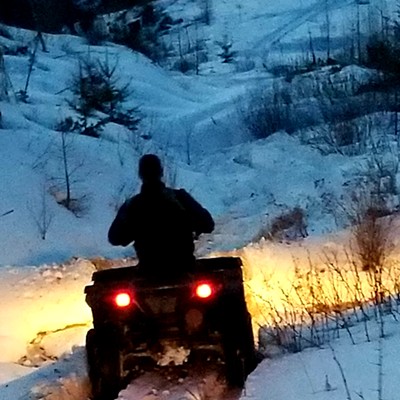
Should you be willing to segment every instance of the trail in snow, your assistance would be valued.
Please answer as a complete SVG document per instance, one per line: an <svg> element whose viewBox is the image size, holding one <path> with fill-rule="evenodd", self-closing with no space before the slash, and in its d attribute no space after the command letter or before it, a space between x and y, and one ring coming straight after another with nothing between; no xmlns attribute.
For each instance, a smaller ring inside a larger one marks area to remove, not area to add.
<svg viewBox="0 0 400 400"><path fill-rule="evenodd" d="M130 383L127 388L121 391L117 400L197 400L202 399L225 400L236 400L240 398L242 391L239 389L232 389L227 387L225 383L222 366L214 363L197 363L194 365L185 365L177 367L160 367L153 371L145 373Z"/></svg>
<svg viewBox="0 0 400 400"><path fill-rule="evenodd" d="M290 17L278 27L271 32L254 42L253 46L253 50L258 50L263 49L268 50L289 34L307 22L313 20L319 15L326 13L326 9L325 2L317 1L317 2L305 8L302 8L289 12ZM331 12L354 4L354 0L341 0L329 5L329 14Z"/></svg>

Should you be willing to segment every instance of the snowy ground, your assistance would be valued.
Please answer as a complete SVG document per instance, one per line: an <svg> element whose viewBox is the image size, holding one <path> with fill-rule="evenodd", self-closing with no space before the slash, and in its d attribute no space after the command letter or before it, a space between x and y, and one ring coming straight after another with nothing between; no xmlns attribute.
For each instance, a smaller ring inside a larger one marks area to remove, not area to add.
<svg viewBox="0 0 400 400"><path fill-rule="evenodd" d="M308 247L316 255L323 249L339 248L346 239L346 234L338 230L336 214L327 212L326 198L339 199L357 174L364 159L333 154L325 156L312 147L301 145L299 137L280 132L264 140L252 141L238 119L238 100L252 88L262 85L273 87L274 78L263 65L296 62L307 53L309 34L319 43L317 50L323 56L326 31L326 2L321 0L289 0L265 3L261 0L233 1L215 0L212 24L200 28L210 52L209 61L201 65L199 75L184 75L156 66L144 57L115 45L88 47L83 39L70 36L46 36L47 52L38 52L29 85L27 103L16 101L14 94L25 87L28 68L28 56L5 55L6 71L11 84L9 101L1 101L0 158L0 267L0 400L27 399L84 399L88 392L83 345L85 333L91 324L90 311L84 300L83 290L101 257L117 259L122 263L133 256L131 249L112 248L106 241L107 229L122 201L139 187L136 171L137 160L146 151L156 152L165 160L167 183L187 188L216 218L216 232L202 238L196 246L199 256L215 252L238 252L248 261L245 272L251 280L260 270L267 274L275 273L280 284L293 268L294 256L306 261ZM397 322L388 316L384 341L375 331L368 343L359 325L353 328L356 345L350 344L345 333L331 343L333 348L309 349L297 354L284 354L265 360L250 377L243 393L215 394L213 398L272 399L321 399L364 398L395 399L400 387L397 366L400 342ZM132 141L126 129L115 125L106 126L101 140L80 136L70 144L71 164L76 171L73 182L73 195L84 200L85 212L78 218L54 201L62 187L63 170L61 160L60 134L54 128L61 120L74 114L69 105L72 73L77 70L78 58L90 55L92 59L108 57L115 64L122 82L132 89L126 107L139 107L143 117L142 132L152 138ZM329 2L329 20L333 50L346 48L357 13L361 13L363 31L381 20L371 18L371 10L377 9L387 16L397 6L395 1L371 0L370 5L358 6L352 1ZM300 243L272 245L264 240L254 246L249 244L273 217L296 206L306 209L310 238ZM185 382L158 382L152 377L143 377L141 383L121 393L120 398L126 400L175 398L198 399L199 395L189 393ZM195 2L187 0L165 1L173 17L193 18L199 10ZM221 48L217 44L226 34L237 52L235 64L223 64L217 55ZM34 33L11 29L13 40L0 38L6 46L33 45ZM217 378L211 373L204 382L189 384L191 390L202 390ZM50 219L43 241L40 230L44 210ZM366 72L350 66L361 80ZM344 370L345 380L341 374L335 356ZM345 392L344 380L348 383L350 395ZM377 365L381 355L382 373Z"/></svg>
<svg viewBox="0 0 400 400"><path fill-rule="evenodd" d="M266 360L259 367L248 379L246 392L241 399L294 399L298 398L322 400L337 400L347 398L356 398L373 399L377 398L392 399L397 398L399 374L396 367L400 351L399 328L398 322L389 317L385 323L386 337L379 339L379 323L371 323L372 329L371 342L366 340L364 329L360 325L351 329L354 341L354 345L349 335L342 330L340 338L318 349L307 349L299 353L283 355L272 360Z"/></svg>

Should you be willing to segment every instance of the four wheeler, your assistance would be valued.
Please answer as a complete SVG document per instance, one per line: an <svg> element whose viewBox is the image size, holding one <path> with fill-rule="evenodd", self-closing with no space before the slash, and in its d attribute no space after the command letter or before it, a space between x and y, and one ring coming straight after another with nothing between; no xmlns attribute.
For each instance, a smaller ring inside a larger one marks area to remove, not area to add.
<svg viewBox="0 0 400 400"><path fill-rule="evenodd" d="M94 272L92 284L85 287L86 301L91 308L93 316L93 328L87 333L86 346L89 376L92 387L92 398L96 400L111 400L116 398L120 390L141 370L143 365L155 364L164 365L166 353L172 349L184 349L185 358L190 360L191 354L201 354L202 351L217 352L224 364L226 379L229 385L243 387L247 375L255 368L255 347L250 314L247 309L244 294L241 265L241 259L234 257L219 257L221 258L198 259L192 272L180 277L170 277L144 276L137 266L117 268ZM173 270L173 265L166 265L165 270Z"/></svg>

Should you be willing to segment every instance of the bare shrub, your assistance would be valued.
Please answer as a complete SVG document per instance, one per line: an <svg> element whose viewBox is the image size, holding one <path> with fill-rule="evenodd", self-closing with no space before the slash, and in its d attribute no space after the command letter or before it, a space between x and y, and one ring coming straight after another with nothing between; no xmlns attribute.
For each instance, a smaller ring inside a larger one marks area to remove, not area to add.
<svg viewBox="0 0 400 400"><path fill-rule="evenodd" d="M396 176L399 170L399 158L395 151L391 148L389 144L384 142L376 144L372 142L371 147L371 152L367 162L367 168L365 172L365 177L371 188L371 194L375 196L376 201L383 202L388 205L390 197L397 195L398 193Z"/></svg>
<svg viewBox="0 0 400 400"><path fill-rule="evenodd" d="M378 73L362 71L355 72L353 67L345 68L339 65L330 67L313 66L320 69L310 75L307 68L301 69L295 65L278 67L274 73L285 75L285 79L274 79L273 86L250 91L243 99L241 113L243 122L253 136L257 139L267 137L277 131L282 130L291 133L301 129L328 124L335 130L335 141L338 149L363 139L363 131L356 129L357 119L372 113L389 111L394 112L399 109L399 98L396 91L391 86L394 81L386 81L384 85Z"/></svg>
<svg viewBox="0 0 400 400"><path fill-rule="evenodd" d="M328 65L323 59L317 59L314 61L313 57L310 61L309 57L300 57L293 61L289 64L269 64L267 60L263 61L263 65L266 71L278 77L284 77L285 81L292 82L296 76L305 74L319 69Z"/></svg>
<svg viewBox="0 0 400 400"><path fill-rule="evenodd" d="M194 61L193 62L188 59L189 58L182 57L175 61L172 66L172 70L176 70L183 73L186 73L190 71L194 71L196 69L196 65Z"/></svg>
<svg viewBox="0 0 400 400"><path fill-rule="evenodd" d="M168 56L169 50L161 38L170 28L174 22L159 3L156 7L155 2L149 2L144 6L123 12L113 21L109 22L109 34L112 41L122 44L134 50L142 53L155 62L161 62ZM131 15L132 11L136 17L132 22Z"/></svg>
<svg viewBox="0 0 400 400"><path fill-rule="evenodd" d="M288 241L302 239L308 236L307 229L306 216L304 210L299 207L294 207L294 208L283 213L275 217L266 228L263 228L260 232L253 240L258 240L262 237L273 241Z"/></svg>
<svg viewBox="0 0 400 400"><path fill-rule="evenodd" d="M361 270L357 261L352 253L345 251L348 260L339 259L337 253L327 254L322 264L309 258L308 265L297 262L290 285L268 288L269 283L265 281L265 287L256 294L258 303L263 303L263 316L269 321L260 331L260 348L267 354L271 355L280 351L298 352L308 347L319 347L340 336L343 331L354 345L356 341L351 328L356 323L362 323L367 341L372 340L368 322L374 318L380 329L380 337L384 335L383 315L388 312L393 314L393 304L398 295L396 287L392 280L393 276L398 273L398 269L389 272L385 266L379 273Z"/></svg>
<svg viewBox="0 0 400 400"><path fill-rule="evenodd" d="M63 206L73 213L77 218L81 217L87 213L89 208L88 203L89 203L88 198L87 196L82 196L78 198L70 198L69 200L64 196L57 196L56 199L58 203L59 204Z"/></svg>
<svg viewBox="0 0 400 400"><path fill-rule="evenodd" d="M346 205L347 216L353 225L348 243L340 249L323 251L323 258L313 259L308 255L308 264L295 259L294 268L285 282L272 281L273 276L266 277L263 283L259 280L253 288L249 282L250 290L254 290L251 297L269 325L260 331L261 346L268 353L283 351L298 352L306 347L323 345L340 336L344 331L354 345L356 341L351 328L353 324L360 323L365 333L366 340L371 341L374 334L378 333L380 338L385 336L384 314L390 314L397 319L399 292L399 264L391 258L393 226L392 219L388 215L383 203L378 201L375 194L362 189ZM374 322L380 330L370 330L369 325Z"/></svg>
<svg viewBox="0 0 400 400"><path fill-rule="evenodd" d="M323 133L321 136L325 146L325 151L330 152L335 152L344 155L352 156L353 155L361 154L364 149L365 134L363 136L358 123L352 119L347 121L343 121L336 124L332 124L328 125L327 129L322 131Z"/></svg>
<svg viewBox="0 0 400 400"><path fill-rule="evenodd" d="M306 218L304 210L299 207L295 207L295 208L277 217L272 221L270 230L269 235L273 240L293 240L301 238L308 236L307 229Z"/></svg>
<svg viewBox="0 0 400 400"><path fill-rule="evenodd" d="M389 244L390 236L390 219L383 219L382 214L386 212L378 206L372 205L367 208L360 211L360 215L357 215L358 221L353 230L353 236L356 247L358 257L362 266L363 270L372 271L382 268L386 259L390 248Z"/></svg>
<svg viewBox="0 0 400 400"><path fill-rule="evenodd" d="M242 101L241 115L243 123L256 139L264 138L280 130L292 133L298 130L319 125L324 122L333 126L337 125L340 129L339 123L348 122L343 127L342 131L346 130L346 134L338 132L336 142L347 142L351 136L350 131L356 134L355 129L350 125L354 124L353 119L382 108L377 102L372 100L369 94L356 95L355 91L360 87L352 76L344 77L332 69L328 71L320 71L320 75L311 76L306 73L294 77L288 82L282 79L274 81L273 86L250 91Z"/></svg>
<svg viewBox="0 0 400 400"><path fill-rule="evenodd" d="M347 121L351 121L361 116L375 112L380 111L386 107L377 100L374 91L365 90L371 82L376 78L372 77L367 81L358 84L357 78L352 73L348 75L332 74L318 81L318 85L315 89L314 96L318 102L322 117L323 122L330 124L336 124Z"/></svg>
<svg viewBox="0 0 400 400"><path fill-rule="evenodd" d="M240 73L247 72L253 70L254 70L256 65L254 61L248 58L242 58L235 60L234 64L235 68L235 72Z"/></svg>
<svg viewBox="0 0 400 400"><path fill-rule="evenodd" d="M353 219L355 223L353 227L351 240L356 264L359 265L362 270L367 272L374 302L380 306L385 300L387 293L384 283L383 277L386 272L388 257L393 248L392 237L393 232L392 219L388 214L388 211L383 203L378 200L373 196L362 193L356 197L353 197L354 205L354 210Z"/></svg>
<svg viewBox="0 0 400 400"><path fill-rule="evenodd" d="M393 238L394 230L392 212L387 206L385 198L377 193L374 188L362 187L352 193L351 199L346 210L351 225L351 230L348 257L349 262L353 267L357 280L360 281L360 271L362 271L368 281L368 290L366 294L364 292L364 301L372 300L377 307L378 313L380 316L383 312L382 307L384 303L390 302L390 296L396 296L395 292L398 290L396 280L390 276L394 273L389 260L393 247Z"/></svg>
<svg viewBox="0 0 400 400"><path fill-rule="evenodd" d="M266 89L262 90L254 90L248 93L247 97L243 101L243 105L240 111L243 123L253 136L254 138L259 139L265 138L278 131L283 130L289 133L294 132L297 127L296 114L293 107L291 94L288 86L276 84L272 92Z"/></svg>

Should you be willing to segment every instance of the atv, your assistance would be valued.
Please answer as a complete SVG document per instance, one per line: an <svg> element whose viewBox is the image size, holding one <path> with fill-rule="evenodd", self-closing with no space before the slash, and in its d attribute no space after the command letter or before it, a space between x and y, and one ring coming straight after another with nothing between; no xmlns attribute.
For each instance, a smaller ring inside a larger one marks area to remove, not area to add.
<svg viewBox="0 0 400 400"><path fill-rule="evenodd" d="M165 357L170 349L183 349L183 361L189 362L194 355L211 352L216 353L223 364L227 383L232 386L243 387L247 375L255 368L256 358L251 318L246 306L243 285L241 259L236 257L220 257L207 259L198 259L192 272L180 277L149 277L142 274L137 266L123 267L95 272L92 277L93 283L85 287L86 301L91 308L93 316L93 328L88 331L86 341L88 372L92 387L92 400L111 400L116 398L119 392L136 376L142 372L145 365L169 365L169 359Z"/></svg>

